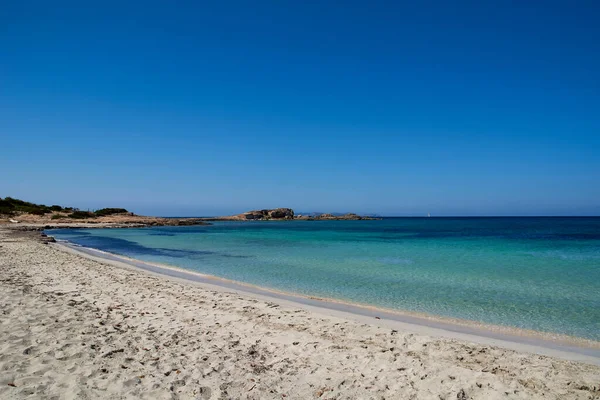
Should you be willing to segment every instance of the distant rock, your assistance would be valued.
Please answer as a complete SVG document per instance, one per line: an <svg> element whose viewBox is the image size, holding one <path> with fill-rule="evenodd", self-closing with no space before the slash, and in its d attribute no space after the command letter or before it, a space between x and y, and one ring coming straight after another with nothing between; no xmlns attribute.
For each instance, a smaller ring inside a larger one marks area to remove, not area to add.
<svg viewBox="0 0 600 400"><path fill-rule="evenodd" d="M279 208L275 209L267 209L250 211L236 216L228 217L234 219L257 220L289 220L294 219L294 211L289 208Z"/></svg>
<svg viewBox="0 0 600 400"><path fill-rule="evenodd" d="M161 220L159 224L166 225L182 226L205 225L211 225L203 220L204 219L198 218L190 218L170 219L165 218Z"/></svg>
<svg viewBox="0 0 600 400"><path fill-rule="evenodd" d="M275 209L270 209L254 210L231 216L212 218L208 218L204 220L220 220L249 221L283 220L364 220L362 219L370 220L376 218L364 217L360 216L354 213L340 214L336 215L334 214L326 213L315 215L296 215L292 209L288 208L277 208Z"/></svg>
<svg viewBox="0 0 600 400"><path fill-rule="evenodd" d="M288 208L277 208L279 209L270 210L269 214L271 218L276 219L293 219L294 217L294 212L292 209Z"/></svg>
<svg viewBox="0 0 600 400"><path fill-rule="evenodd" d="M321 214L308 216L301 216L296 219L305 220L375 220L381 218L376 218L364 216L360 216L354 213L349 213L341 215L337 215L329 213L325 213Z"/></svg>
<svg viewBox="0 0 600 400"><path fill-rule="evenodd" d="M259 220L264 218L264 215L259 211L252 211L242 214L242 218L248 220Z"/></svg>

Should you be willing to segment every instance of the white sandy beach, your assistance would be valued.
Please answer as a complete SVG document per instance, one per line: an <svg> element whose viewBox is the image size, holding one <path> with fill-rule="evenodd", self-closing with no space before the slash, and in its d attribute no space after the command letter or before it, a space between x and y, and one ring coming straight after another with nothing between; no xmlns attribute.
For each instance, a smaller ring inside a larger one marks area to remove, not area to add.
<svg viewBox="0 0 600 400"><path fill-rule="evenodd" d="M34 234L16 234L0 229L0 399L40 398L71 399L102 398L186 398L201 399L271 398L429 399L600 399L600 367L594 365L454 339L442 338L390 328L380 321L367 323L289 304L201 284L157 276L123 264L96 261L35 240Z"/></svg>

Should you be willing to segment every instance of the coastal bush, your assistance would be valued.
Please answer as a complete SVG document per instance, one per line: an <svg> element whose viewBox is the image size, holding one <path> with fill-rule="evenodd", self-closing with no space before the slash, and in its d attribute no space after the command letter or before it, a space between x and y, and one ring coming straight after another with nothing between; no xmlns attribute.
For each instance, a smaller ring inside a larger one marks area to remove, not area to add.
<svg viewBox="0 0 600 400"><path fill-rule="evenodd" d="M54 220L62 219L67 218L67 216L60 214L56 214L52 216L51 219Z"/></svg>
<svg viewBox="0 0 600 400"><path fill-rule="evenodd" d="M128 210L121 208L104 208L95 211L95 215L100 217L102 216L106 216L115 214L128 213Z"/></svg>
<svg viewBox="0 0 600 400"><path fill-rule="evenodd" d="M13 215L18 212L35 214L36 215L42 215L51 212L50 208L44 205L40 205L9 197L2 199L0 197L0 214L6 214Z"/></svg>
<svg viewBox="0 0 600 400"><path fill-rule="evenodd" d="M14 212L14 206L7 200L0 198L0 214L12 215Z"/></svg>
<svg viewBox="0 0 600 400"><path fill-rule="evenodd" d="M69 207L63 207L59 205L54 205L48 206L41 204L37 204L9 197L1 198L0 196L0 214L13 216L22 213L27 213L40 216L54 212L65 212L70 214L66 216L62 215L53 215L52 219L68 218L79 219L94 218L99 216L103 216L124 213L129 213L125 208L106 208L100 209L94 212L86 211L81 211L77 208Z"/></svg>
<svg viewBox="0 0 600 400"><path fill-rule="evenodd" d="M75 211L68 215L69 218L76 219L81 219L94 218L97 216L93 213L88 211Z"/></svg>
<svg viewBox="0 0 600 400"><path fill-rule="evenodd" d="M34 215L43 215L49 213L51 213L51 210L48 208L32 208L28 211L25 212L28 212Z"/></svg>

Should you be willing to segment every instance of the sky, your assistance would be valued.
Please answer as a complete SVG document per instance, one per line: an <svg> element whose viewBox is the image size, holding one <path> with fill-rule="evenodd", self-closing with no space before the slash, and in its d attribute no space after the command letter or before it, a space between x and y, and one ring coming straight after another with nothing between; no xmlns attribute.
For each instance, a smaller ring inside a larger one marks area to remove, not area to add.
<svg viewBox="0 0 600 400"><path fill-rule="evenodd" d="M600 215L600 3L595 1L470 1L368 2L360 1L101 2L4 2L0 10L0 197L10 196L41 203L69 205L85 209L124 207L141 214L173 216L224 215L258 208L291 207L297 211L374 213L394 216L495 215Z"/></svg>

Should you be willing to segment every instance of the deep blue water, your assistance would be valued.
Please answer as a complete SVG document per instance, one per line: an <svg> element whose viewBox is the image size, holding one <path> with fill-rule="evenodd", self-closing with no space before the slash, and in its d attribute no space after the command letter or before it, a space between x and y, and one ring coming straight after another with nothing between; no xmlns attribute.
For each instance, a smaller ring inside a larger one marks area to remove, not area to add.
<svg viewBox="0 0 600 400"><path fill-rule="evenodd" d="M161 227L134 229L99 229L55 230L50 234L77 244L148 261L164 263L222 277L291 292L332 298L373 305L570 335L600 340L600 218L387 218L378 221L217 222L212 226L182 227Z"/></svg>

